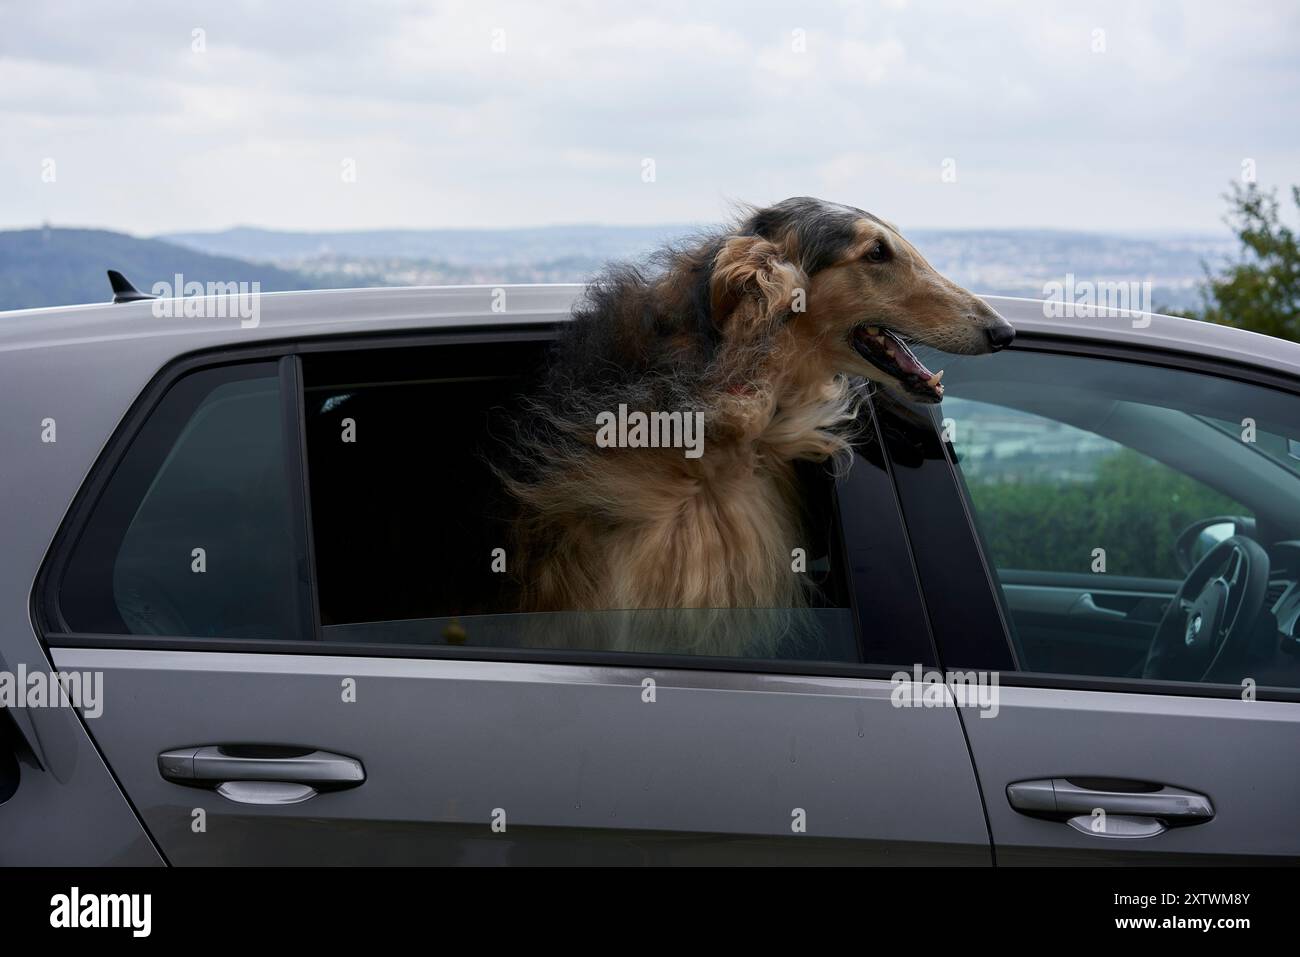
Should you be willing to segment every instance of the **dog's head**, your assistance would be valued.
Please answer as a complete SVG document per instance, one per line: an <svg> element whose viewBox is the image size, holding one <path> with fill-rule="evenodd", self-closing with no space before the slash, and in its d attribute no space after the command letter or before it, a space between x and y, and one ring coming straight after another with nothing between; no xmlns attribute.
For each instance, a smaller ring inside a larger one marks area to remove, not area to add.
<svg viewBox="0 0 1300 957"><path fill-rule="evenodd" d="M742 221L736 231L721 240L709 282L711 313L725 339L775 335L787 339L786 353L803 366L801 373L826 378L839 374L866 376L923 403L942 399L941 374L929 371L909 348L909 343L925 344L950 353L978 354L1000 350L1014 339L1013 327L982 301L940 275L893 226L862 210L801 196L754 212Z"/></svg>

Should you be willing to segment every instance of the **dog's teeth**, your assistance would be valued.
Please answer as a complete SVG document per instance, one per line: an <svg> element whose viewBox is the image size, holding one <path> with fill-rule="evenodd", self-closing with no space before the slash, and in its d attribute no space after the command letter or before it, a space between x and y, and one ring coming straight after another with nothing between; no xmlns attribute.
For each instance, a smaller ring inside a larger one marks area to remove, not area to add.
<svg viewBox="0 0 1300 957"><path fill-rule="evenodd" d="M944 374L944 370L940 370L940 371L932 375L930 379L927 380L926 384L931 387L938 386Z"/></svg>

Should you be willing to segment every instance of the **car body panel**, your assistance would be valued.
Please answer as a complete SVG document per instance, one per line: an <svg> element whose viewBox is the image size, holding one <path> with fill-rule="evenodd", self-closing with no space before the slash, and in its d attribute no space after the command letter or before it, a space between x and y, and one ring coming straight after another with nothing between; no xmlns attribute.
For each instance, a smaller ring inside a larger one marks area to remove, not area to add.
<svg viewBox="0 0 1300 957"><path fill-rule="evenodd" d="M11 797L0 806L0 866L159 866L165 863L87 734L77 712L60 708L8 709L11 716L26 718L25 743L35 742L35 747L19 752L19 785ZM27 670L39 667L28 659Z"/></svg>
<svg viewBox="0 0 1300 957"><path fill-rule="evenodd" d="M1300 827L1295 824L1300 794L1300 703L1004 686L996 719L966 716L965 726L983 785L999 864L1209 863L1293 863L1300 860ZM1055 777L1125 779L1163 784L1208 796L1216 816L1206 823L1172 828L1150 841L1082 834L1061 821L1040 820L1012 809L1005 790L1009 783Z"/></svg>
<svg viewBox="0 0 1300 957"><path fill-rule="evenodd" d="M104 672L104 714L94 722L93 733L172 864L453 863L635 863L670 859L699 863L990 863L990 850L977 786L956 713L951 707L904 711L891 704L892 683L884 680L445 660L58 648L54 659L62 669ZM157 755L181 747L231 745L297 745L354 757L365 766L365 783L290 806L249 806L161 778ZM793 829L797 808L806 816L806 831ZM205 810L205 830L192 827L199 808ZM354 681L354 702L341 692L346 679ZM496 813L506 830L492 830Z"/></svg>

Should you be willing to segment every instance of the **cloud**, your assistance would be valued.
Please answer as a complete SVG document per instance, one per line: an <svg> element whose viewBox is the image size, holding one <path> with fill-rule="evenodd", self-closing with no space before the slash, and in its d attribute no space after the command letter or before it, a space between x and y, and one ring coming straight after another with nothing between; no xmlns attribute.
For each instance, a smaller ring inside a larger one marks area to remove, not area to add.
<svg viewBox="0 0 1300 957"><path fill-rule="evenodd" d="M561 5L521 2L228 2L218 5L140 0L127 8L70 0L8 6L0 51L0 206L8 226L48 220L151 232L252 222L291 229L707 220L725 215L728 198L768 201L807 191L871 208L896 221L925 226L1050 226L1096 229L1215 229L1223 192L1246 156L1255 159L1266 185L1300 179L1300 9L1289 3L1144 5L1108 0L1084 8L1005 2L787 4L767 0L620 6L588 0ZM57 181L42 181L42 163L57 160ZM956 182L940 179L945 158L956 161ZM653 184L641 177L645 159L656 164ZM350 159L358 175L349 183L339 172Z"/></svg>

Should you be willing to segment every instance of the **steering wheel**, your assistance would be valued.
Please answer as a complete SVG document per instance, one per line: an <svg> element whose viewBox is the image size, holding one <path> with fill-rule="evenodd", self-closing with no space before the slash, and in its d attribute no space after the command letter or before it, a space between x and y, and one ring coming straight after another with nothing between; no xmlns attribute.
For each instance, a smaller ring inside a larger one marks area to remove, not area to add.
<svg viewBox="0 0 1300 957"><path fill-rule="evenodd" d="M1269 581L1270 561L1264 549L1252 539L1234 535L1215 545L1190 571L1164 613L1152 639L1141 676L1156 679L1196 681L1210 680L1219 667L1241 659L1262 612Z"/></svg>

